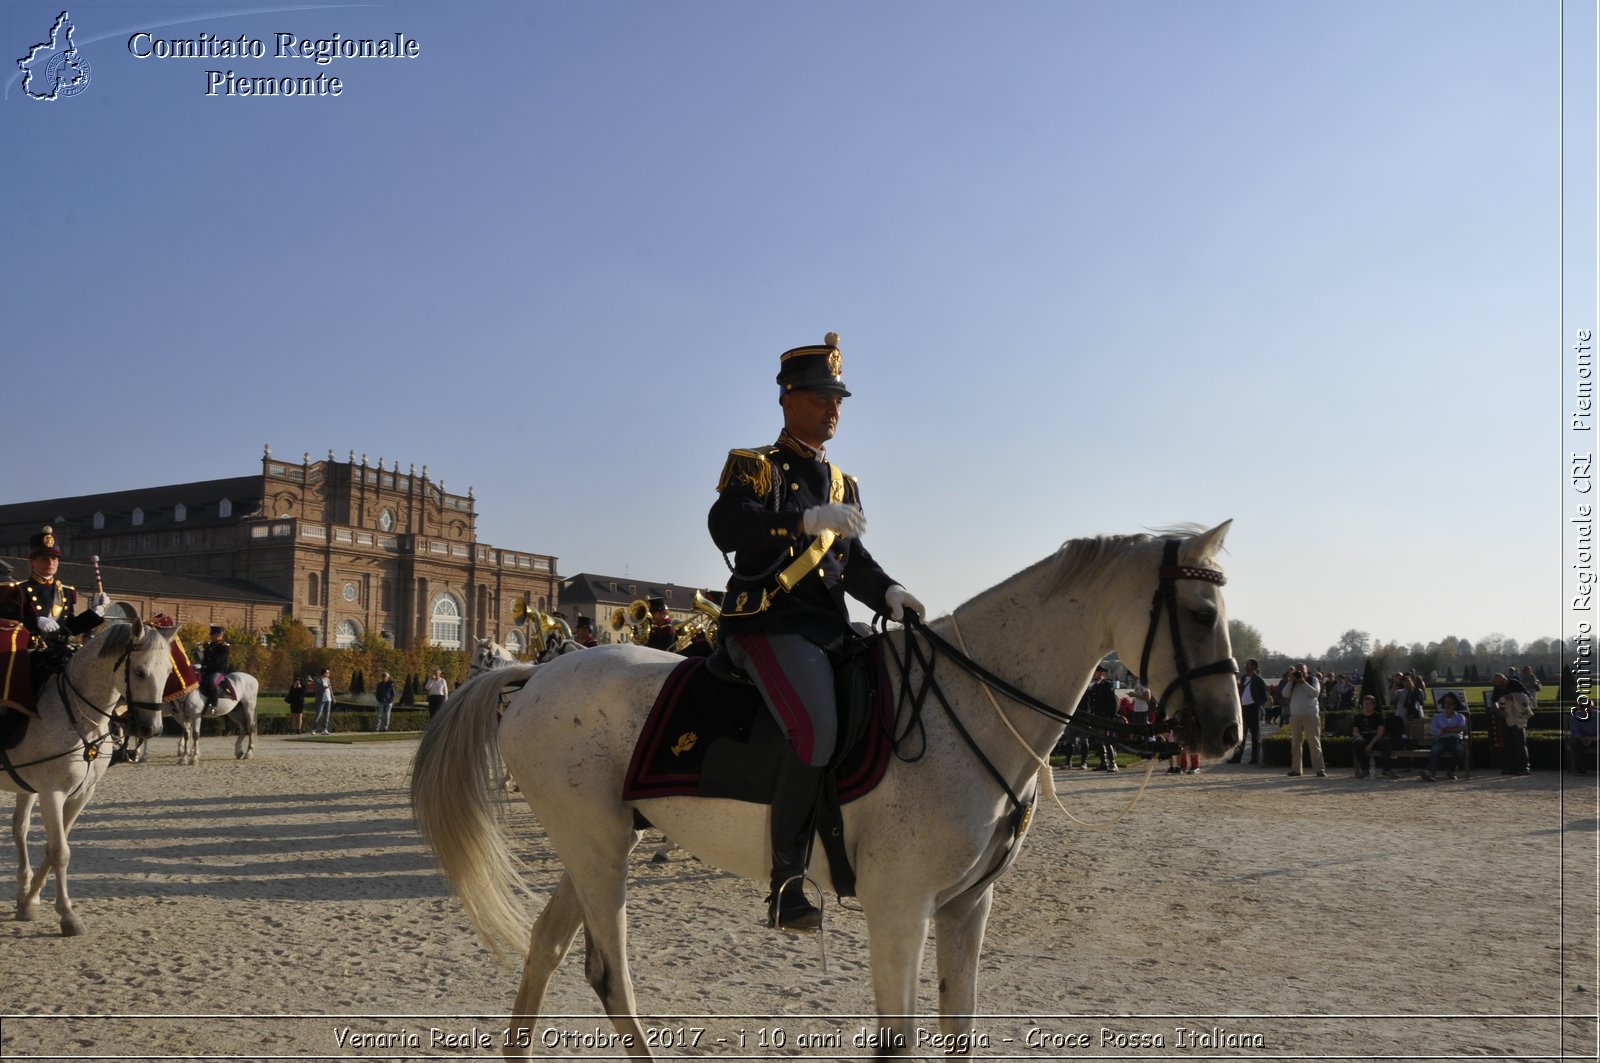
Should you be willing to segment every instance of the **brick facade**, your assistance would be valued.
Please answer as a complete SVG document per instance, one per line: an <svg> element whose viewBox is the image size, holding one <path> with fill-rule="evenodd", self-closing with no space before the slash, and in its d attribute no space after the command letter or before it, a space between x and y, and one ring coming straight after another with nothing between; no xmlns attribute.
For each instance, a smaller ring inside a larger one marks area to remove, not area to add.
<svg viewBox="0 0 1600 1063"><path fill-rule="evenodd" d="M238 581L235 605L240 625L264 631L260 616L288 611L312 629L319 645L333 646L375 631L401 649L429 641L463 648L473 636L500 638L514 627L512 605L521 596L548 612L560 608L555 556L496 547L477 541L474 493L451 494L427 473L357 459L282 461L266 449L257 475L0 506L0 555L25 555L27 538L45 524L54 526L68 558L81 563L98 553L103 564L208 580ZM213 601L204 606L214 617L223 606ZM235 623L233 615L201 623Z"/></svg>

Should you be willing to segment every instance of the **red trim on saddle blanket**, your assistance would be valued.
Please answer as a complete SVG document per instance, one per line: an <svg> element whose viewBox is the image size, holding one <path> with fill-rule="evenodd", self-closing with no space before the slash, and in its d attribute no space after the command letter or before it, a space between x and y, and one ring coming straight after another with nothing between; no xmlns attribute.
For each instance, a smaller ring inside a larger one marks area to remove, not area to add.
<svg viewBox="0 0 1600 1063"><path fill-rule="evenodd" d="M31 634L22 623L12 620L0 620L0 705L38 719L38 714L34 699L29 650Z"/></svg>
<svg viewBox="0 0 1600 1063"><path fill-rule="evenodd" d="M706 658L688 658L668 675L644 723L623 783L623 800L670 796L698 796L702 790L702 761L713 740L723 738L742 743L749 739L753 714L769 712L753 686L733 686L705 674ZM876 690L875 719L867 721L862 738L851 748L836 772L839 800L842 805L866 795L882 780L892 753L890 737L893 709L887 669L883 667L881 648L871 653L871 682Z"/></svg>
<svg viewBox="0 0 1600 1063"><path fill-rule="evenodd" d="M173 637L170 641L172 668L162 694L162 703L171 703L199 687L199 675L190 662L188 655L180 640Z"/></svg>

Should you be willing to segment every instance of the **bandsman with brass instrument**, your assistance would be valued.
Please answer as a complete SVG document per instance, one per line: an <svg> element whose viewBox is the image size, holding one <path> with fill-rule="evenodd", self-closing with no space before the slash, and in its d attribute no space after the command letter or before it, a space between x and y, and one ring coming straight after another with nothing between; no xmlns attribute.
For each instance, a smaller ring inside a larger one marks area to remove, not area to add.
<svg viewBox="0 0 1600 1063"><path fill-rule="evenodd" d="M578 644L587 648L593 648L599 644L595 636L593 618L580 613L576 618L572 637Z"/></svg>
<svg viewBox="0 0 1600 1063"><path fill-rule="evenodd" d="M650 648L672 651L677 643L677 632L666 606L664 596L651 596L647 602L650 627L644 644Z"/></svg>
<svg viewBox="0 0 1600 1063"><path fill-rule="evenodd" d="M857 483L829 461L825 448L835 433L843 399L851 395L842 382L842 359L836 334L828 333L823 344L798 347L782 353L777 381L785 425L774 445L730 451L707 520L717 548L733 557L719 625L719 643L733 664L751 677L790 743L775 784L770 826L773 859L767 923L782 930L809 931L820 927L820 912L805 896L803 881L821 783L835 746L837 726L831 650L841 647L851 632L845 594L898 621L907 609L922 615L923 605L887 575L859 540L866 528Z"/></svg>

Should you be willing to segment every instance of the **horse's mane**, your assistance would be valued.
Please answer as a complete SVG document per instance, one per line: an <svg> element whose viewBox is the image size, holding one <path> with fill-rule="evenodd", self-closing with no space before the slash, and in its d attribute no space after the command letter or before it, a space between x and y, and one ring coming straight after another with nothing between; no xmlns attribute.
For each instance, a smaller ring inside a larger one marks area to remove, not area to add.
<svg viewBox="0 0 1600 1063"><path fill-rule="evenodd" d="M1206 530L1203 526L1192 523L1180 523L1129 535L1106 535L1068 540L1045 563L1054 565L1042 595L1048 599L1065 587L1139 546L1156 539L1190 539Z"/></svg>

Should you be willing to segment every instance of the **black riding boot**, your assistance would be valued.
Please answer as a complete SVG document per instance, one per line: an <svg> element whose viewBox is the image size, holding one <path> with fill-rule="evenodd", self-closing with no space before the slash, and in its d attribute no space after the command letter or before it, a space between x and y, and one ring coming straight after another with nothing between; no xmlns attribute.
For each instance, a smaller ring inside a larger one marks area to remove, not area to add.
<svg viewBox="0 0 1600 1063"><path fill-rule="evenodd" d="M768 898L768 925L783 931L815 931L820 927L821 912L805 897L803 879L815 826L815 815L825 768L802 765L791 750L786 750L781 760L773 796L771 820L771 839L773 855L771 884L772 892Z"/></svg>

